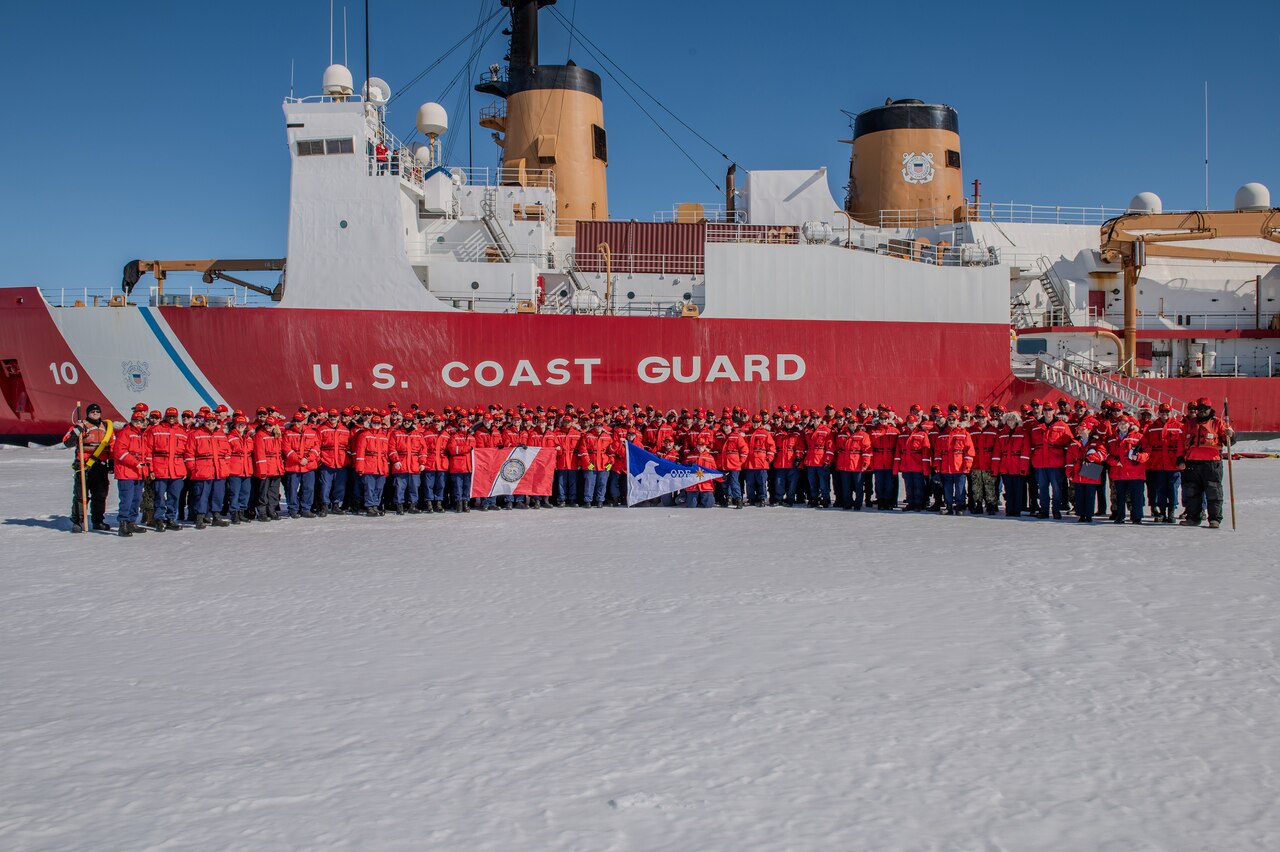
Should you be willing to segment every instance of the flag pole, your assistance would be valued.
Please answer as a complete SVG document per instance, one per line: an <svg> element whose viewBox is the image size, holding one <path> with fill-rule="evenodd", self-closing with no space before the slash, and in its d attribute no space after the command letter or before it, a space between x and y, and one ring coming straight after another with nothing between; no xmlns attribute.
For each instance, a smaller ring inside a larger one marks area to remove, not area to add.
<svg viewBox="0 0 1280 852"><path fill-rule="evenodd" d="M76 407L77 451L77 462L80 486L81 524L82 530L88 531L90 527L88 515L88 507L84 453L84 449L81 402L77 400Z"/></svg>
<svg viewBox="0 0 1280 852"><path fill-rule="evenodd" d="M1230 506L1232 528L1234 532L1237 527L1236 511L1234 489L1234 481L1232 461L1232 443L1228 435L1223 435L1226 441L1227 451L1227 462ZM1229 400L1224 396L1224 419L1228 427L1230 427Z"/></svg>

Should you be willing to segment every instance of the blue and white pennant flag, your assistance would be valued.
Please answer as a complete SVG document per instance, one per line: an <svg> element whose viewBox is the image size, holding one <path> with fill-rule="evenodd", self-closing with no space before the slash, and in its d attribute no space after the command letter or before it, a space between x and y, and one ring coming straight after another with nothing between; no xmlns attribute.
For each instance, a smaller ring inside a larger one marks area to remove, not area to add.
<svg viewBox="0 0 1280 852"><path fill-rule="evenodd" d="M627 448L628 506L633 506L639 503L681 490L701 482L722 478L724 474L698 465L676 463L649 452L634 443L629 443Z"/></svg>

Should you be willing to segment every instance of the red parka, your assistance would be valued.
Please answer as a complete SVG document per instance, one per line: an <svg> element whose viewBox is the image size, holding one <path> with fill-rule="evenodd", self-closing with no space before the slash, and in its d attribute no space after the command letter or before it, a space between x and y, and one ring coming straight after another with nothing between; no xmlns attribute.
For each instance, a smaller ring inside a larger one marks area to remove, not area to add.
<svg viewBox="0 0 1280 852"><path fill-rule="evenodd" d="M872 470L893 470L895 466L895 459L898 455L898 440L900 432L896 426L886 423L877 423L869 426L868 430L872 445Z"/></svg>
<svg viewBox="0 0 1280 852"><path fill-rule="evenodd" d="M972 438L963 427L945 427L933 437L934 454L933 459L934 470L941 474L967 474L972 470L975 454Z"/></svg>
<svg viewBox="0 0 1280 852"><path fill-rule="evenodd" d="M253 475L258 478L277 477L283 475L284 467L281 452L281 437L277 435L275 427L260 427L253 435Z"/></svg>
<svg viewBox="0 0 1280 852"><path fill-rule="evenodd" d="M770 430L761 427L755 429L745 436L749 452L744 466L748 469L768 469L776 455L777 449L775 440Z"/></svg>
<svg viewBox="0 0 1280 852"><path fill-rule="evenodd" d="M1101 478L1092 478L1082 475L1081 470L1084 463L1100 464L1105 465L1108 458L1108 452L1106 444L1091 437L1085 444L1078 440L1068 447L1066 453L1066 473L1071 482L1083 484L1101 484Z"/></svg>
<svg viewBox="0 0 1280 852"><path fill-rule="evenodd" d="M894 474L905 473L920 473L927 476L932 473L933 458L932 435L920 425L909 431L898 434L896 444L896 453L892 469Z"/></svg>
<svg viewBox="0 0 1280 852"><path fill-rule="evenodd" d="M114 463L114 473L116 480L144 481L149 473L150 467L145 430L129 424L116 432L112 448L112 456Z"/></svg>
<svg viewBox="0 0 1280 852"><path fill-rule="evenodd" d="M1030 468L1030 442L1028 436L1022 426L1005 428L997 436L993 458L993 467L998 474L1004 475L1025 476Z"/></svg>
<svg viewBox="0 0 1280 852"><path fill-rule="evenodd" d="M252 436L247 430L241 433L238 429L234 429L227 437L229 453L228 468L228 476L249 477L253 475L254 464L253 459L253 443Z"/></svg>
<svg viewBox="0 0 1280 852"><path fill-rule="evenodd" d="M446 449L448 456L448 471L455 474L472 472L472 462L471 451L476 448L475 437L466 431L456 430L447 435Z"/></svg>
<svg viewBox="0 0 1280 852"><path fill-rule="evenodd" d="M860 430L843 432L835 439L835 467L837 471L852 472L862 472L870 469L872 458L872 441L865 428Z"/></svg>
<svg viewBox="0 0 1280 852"><path fill-rule="evenodd" d="M387 475L389 471L389 441L387 432L378 428L371 428L360 432L356 440L354 453L355 459L355 470L358 475Z"/></svg>
<svg viewBox="0 0 1280 852"><path fill-rule="evenodd" d="M325 424L316 431L319 444L319 464L325 467L336 469L345 467L349 461L350 441L350 430L342 424L333 425Z"/></svg>
<svg viewBox="0 0 1280 852"><path fill-rule="evenodd" d="M157 479L181 479L186 477L187 473L185 454L187 435L186 430L180 425L163 422L147 428L147 452L151 462L152 475Z"/></svg>
<svg viewBox="0 0 1280 852"><path fill-rule="evenodd" d="M1146 476L1146 462L1150 456L1143 447L1142 433L1137 429L1131 427L1125 435L1118 434L1108 442L1110 476L1113 481L1134 480L1144 480Z"/></svg>

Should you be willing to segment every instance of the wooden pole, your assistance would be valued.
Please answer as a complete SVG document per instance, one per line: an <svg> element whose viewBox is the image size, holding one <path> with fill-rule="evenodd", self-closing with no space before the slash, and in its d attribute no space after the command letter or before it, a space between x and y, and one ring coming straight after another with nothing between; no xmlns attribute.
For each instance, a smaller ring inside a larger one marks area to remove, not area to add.
<svg viewBox="0 0 1280 852"><path fill-rule="evenodd" d="M1237 525L1236 512L1234 494L1234 482L1232 462L1232 453L1231 440L1224 434L1224 439L1226 443L1227 453L1227 463L1229 486L1229 494L1232 528L1235 532ZM1229 405L1229 400L1224 396L1224 419L1228 427L1230 426Z"/></svg>
<svg viewBox="0 0 1280 852"><path fill-rule="evenodd" d="M81 529L87 532L90 528L90 523L88 515L88 506L84 452L83 431L81 402L77 400L76 409L77 449L77 461L79 470L80 494L80 502L82 514L81 521Z"/></svg>

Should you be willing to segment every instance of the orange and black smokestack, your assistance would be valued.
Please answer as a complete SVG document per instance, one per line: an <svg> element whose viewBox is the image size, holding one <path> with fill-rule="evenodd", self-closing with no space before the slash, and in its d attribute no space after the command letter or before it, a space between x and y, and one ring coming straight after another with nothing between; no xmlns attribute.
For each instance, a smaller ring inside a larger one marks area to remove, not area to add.
<svg viewBox="0 0 1280 852"><path fill-rule="evenodd" d="M495 138L503 151L502 183L508 185L540 185L549 171L555 177L557 234L573 235L577 220L608 218L606 171L608 157L599 74L571 63L564 65L539 65L538 40L538 10L556 0L502 0L512 17L507 79L483 80L475 90L506 100L505 116L485 116L481 125L497 131Z"/></svg>

